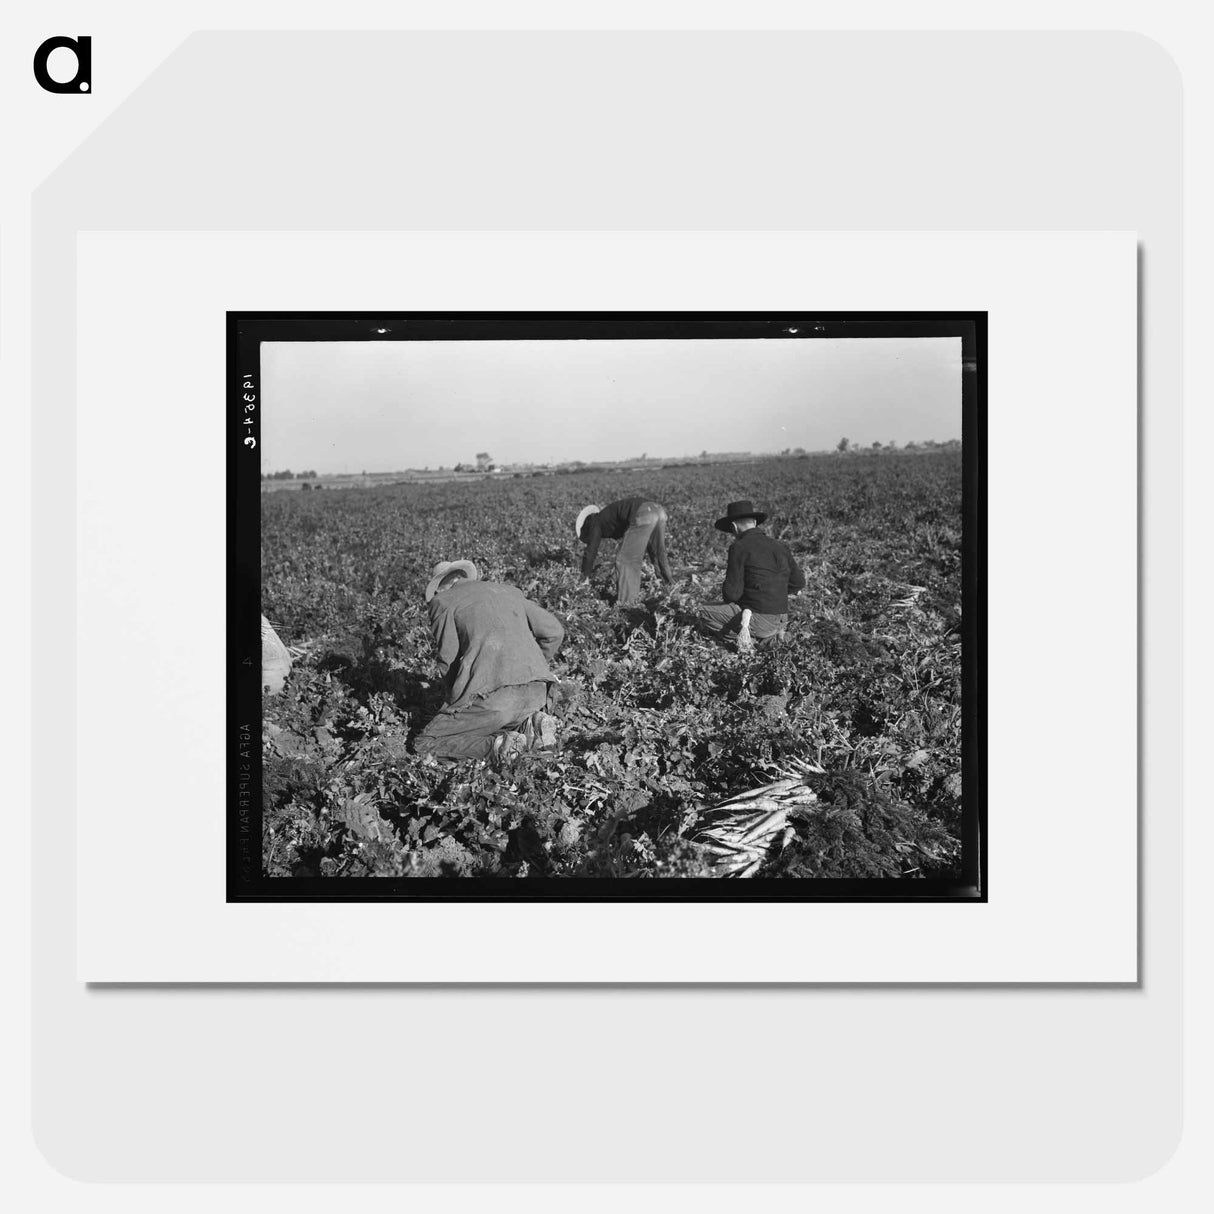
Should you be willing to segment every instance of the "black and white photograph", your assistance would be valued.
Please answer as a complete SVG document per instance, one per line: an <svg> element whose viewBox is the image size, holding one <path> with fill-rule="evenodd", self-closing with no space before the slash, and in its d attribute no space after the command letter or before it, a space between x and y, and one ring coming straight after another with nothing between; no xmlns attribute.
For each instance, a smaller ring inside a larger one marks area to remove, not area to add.
<svg viewBox="0 0 1214 1214"><path fill-rule="evenodd" d="M646 314L229 313L229 900L586 899L984 900L982 567L985 313Z"/></svg>

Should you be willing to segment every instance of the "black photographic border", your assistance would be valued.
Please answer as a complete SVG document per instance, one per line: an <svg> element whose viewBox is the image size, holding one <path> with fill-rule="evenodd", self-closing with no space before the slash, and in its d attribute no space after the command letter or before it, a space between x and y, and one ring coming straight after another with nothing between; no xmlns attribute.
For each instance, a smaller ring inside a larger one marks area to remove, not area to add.
<svg viewBox="0 0 1214 1214"><path fill-rule="evenodd" d="M224 437L227 454L226 902L604 901L889 902L987 902L987 614L986 589L987 481L987 312L446 312L286 312L227 312L227 383ZM962 872L956 881L907 878L635 878L267 878L262 873L262 796L260 422L262 404L261 341L601 340L746 338L806 341L832 337L959 337L962 342Z"/></svg>

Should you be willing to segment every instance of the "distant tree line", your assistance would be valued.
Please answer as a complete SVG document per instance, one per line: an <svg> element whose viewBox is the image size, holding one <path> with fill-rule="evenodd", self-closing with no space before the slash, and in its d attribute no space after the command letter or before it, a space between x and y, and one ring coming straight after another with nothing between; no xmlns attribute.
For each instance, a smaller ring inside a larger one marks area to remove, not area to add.
<svg viewBox="0 0 1214 1214"><path fill-rule="evenodd" d="M962 445L960 439L953 439L941 441L936 440L912 441L899 448L897 442L892 440L885 444L875 440L869 447L853 445L847 437L842 437L834 449L839 454L858 454L878 452L894 452L900 450L908 452L940 450L959 450ZM787 455L791 453L786 450L782 454Z"/></svg>
<svg viewBox="0 0 1214 1214"><path fill-rule="evenodd" d="M868 446L854 445L848 437L842 437L836 445L835 452L840 455L943 450L958 450L962 446L959 439L908 442L901 447L893 440L887 443L875 441ZM605 466L575 460L555 465L522 465L535 475L555 473L565 475L586 471L600 470ZM477 472L486 473L499 471L499 467L487 452L477 453L476 463L456 463L451 470L457 473ZM260 475L262 480L276 481L289 480L317 480L320 474L315 470L294 471L289 469ZM781 449L779 456L789 458L808 458L812 454L802 447ZM695 456L682 462L664 463L663 468L691 467ZM623 465L648 460L647 453L622 462ZM714 458L706 449L699 454L698 460ZM735 456L749 456L750 452L728 453ZM446 471L445 466L439 465L438 472Z"/></svg>

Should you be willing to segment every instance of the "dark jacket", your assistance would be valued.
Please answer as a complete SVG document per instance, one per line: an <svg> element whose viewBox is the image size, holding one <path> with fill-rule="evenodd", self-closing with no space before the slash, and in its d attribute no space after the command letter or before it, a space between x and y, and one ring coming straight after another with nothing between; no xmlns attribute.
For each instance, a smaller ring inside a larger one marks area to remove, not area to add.
<svg viewBox="0 0 1214 1214"><path fill-rule="evenodd" d="M429 624L436 644L439 667L445 678L448 707L455 708L501 687L519 685L538 680L556 682L546 663L556 655L565 633L557 618L525 597L519 589L502 583L462 580L435 595L428 606Z"/></svg>
<svg viewBox="0 0 1214 1214"><path fill-rule="evenodd" d="M805 579L788 547L756 527L746 531L735 540L729 549L726 575L722 595L724 602L735 603L756 613L776 615L788 613L788 594L804 588Z"/></svg>
<svg viewBox="0 0 1214 1214"><path fill-rule="evenodd" d="M638 512L645 505L656 505L651 498L632 497L608 504L600 511L587 517L579 537L587 544L581 567L582 575L588 578L594 570L601 539L621 540L634 523ZM664 581L672 581L664 544L664 523L658 523L650 535L646 548ZM638 561L642 558L638 552Z"/></svg>

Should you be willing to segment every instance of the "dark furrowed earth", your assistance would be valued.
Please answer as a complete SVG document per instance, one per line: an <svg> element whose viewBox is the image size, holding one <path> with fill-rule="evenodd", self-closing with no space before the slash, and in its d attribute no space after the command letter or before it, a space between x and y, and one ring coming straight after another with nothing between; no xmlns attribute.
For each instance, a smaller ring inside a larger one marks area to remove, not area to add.
<svg viewBox="0 0 1214 1214"><path fill-rule="evenodd" d="M946 877L959 870L961 789L961 454L953 450L792 458L609 474L601 472L262 496L263 611L297 656L285 692L265 702L263 725L263 857L266 876L672 877L710 875L708 857L687 835L699 810L784 775L800 759L823 770L813 781L822 812L797 819L791 839L758 873L763 877ZM485 578L510 582L562 619L568 634L553 669L569 692L556 753L526 754L499 770L482 763L430 766L409 751L409 738L442 703L421 594L435 562L459 558L474 560ZM697 603L719 600L729 538L712 529L727 501L753 497L772 514L765 529L791 546L807 578L783 643L748 654L699 632L690 621ZM615 545L604 543L592 586L579 585L580 546L572 522L581 506L633 495L652 497L669 512L668 549L677 585L664 589L647 560L643 606L619 612L610 599Z"/></svg>

